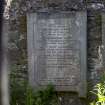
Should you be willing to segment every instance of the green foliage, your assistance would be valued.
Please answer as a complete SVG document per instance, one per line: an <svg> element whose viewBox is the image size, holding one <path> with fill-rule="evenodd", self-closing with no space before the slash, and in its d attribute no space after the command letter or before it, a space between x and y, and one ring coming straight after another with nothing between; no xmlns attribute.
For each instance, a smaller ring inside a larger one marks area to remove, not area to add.
<svg viewBox="0 0 105 105"><path fill-rule="evenodd" d="M25 105L25 98L26 96L25 97L26 90L25 86L26 88L26 83L25 82L21 84L18 82L14 80L14 82L13 80L11 85L10 92L10 105Z"/></svg>
<svg viewBox="0 0 105 105"><path fill-rule="evenodd" d="M93 92L92 90L93 95L94 93L96 97L96 101L95 99L92 103L89 104L92 105L105 105L105 76L103 76L100 83L99 83L95 86Z"/></svg>
<svg viewBox="0 0 105 105"><path fill-rule="evenodd" d="M15 65L12 65L11 67L11 71L9 77L10 75L10 83L9 81L10 85L9 84L10 88L9 86L10 94L10 105L25 105L25 101L26 93L25 95L27 88L26 89L27 85L27 81L26 72L23 68L22 70L22 65L17 65L19 66Z"/></svg>
<svg viewBox="0 0 105 105"><path fill-rule="evenodd" d="M52 85L48 85L45 89L41 89L36 91L32 88L29 86L24 85L24 87L23 87L16 83L14 83L14 86L11 92L11 98L10 105L59 105L58 99L54 89Z"/></svg>
<svg viewBox="0 0 105 105"><path fill-rule="evenodd" d="M34 91L32 88L28 87L27 92L26 99L27 97L26 101L26 105L58 105L59 104L57 96L54 89L52 85L48 85L47 88L38 90L39 91Z"/></svg>
<svg viewBox="0 0 105 105"><path fill-rule="evenodd" d="M46 89L37 91L34 98L35 99L35 103L34 101L35 105L58 105L58 101L57 96L52 85L48 85Z"/></svg>
<svg viewBox="0 0 105 105"><path fill-rule="evenodd" d="M26 105L34 105L34 96L33 89L29 86L27 87L26 96Z"/></svg>

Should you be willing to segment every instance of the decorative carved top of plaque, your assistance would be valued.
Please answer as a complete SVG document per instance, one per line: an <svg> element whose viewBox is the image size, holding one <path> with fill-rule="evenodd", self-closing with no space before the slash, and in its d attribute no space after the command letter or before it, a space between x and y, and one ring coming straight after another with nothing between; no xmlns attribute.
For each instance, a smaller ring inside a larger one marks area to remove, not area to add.
<svg viewBox="0 0 105 105"><path fill-rule="evenodd" d="M64 12L66 13L38 13L28 14L27 18L28 22L27 28L28 30L28 47L29 67L29 72L30 82L36 86L44 86L50 83L52 83L55 87L57 91L71 91L78 92L81 97L82 95L82 97L86 96L86 12L72 12L68 13Z"/></svg>

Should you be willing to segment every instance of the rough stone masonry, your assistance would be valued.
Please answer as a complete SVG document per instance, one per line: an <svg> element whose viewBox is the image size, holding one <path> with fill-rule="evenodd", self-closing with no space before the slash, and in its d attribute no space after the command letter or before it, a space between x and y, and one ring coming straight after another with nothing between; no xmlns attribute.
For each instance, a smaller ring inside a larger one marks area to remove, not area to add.
<svg viewBox="0 0 105 105"><path fill-rule="evenodd" d="M26 14L31 12L37 12L44 11L42 12L49 11L49 12L56 11L83 11L83 10L87 11L87 77L88 89L98 82L100 76L104 71L104 69L102 63L102 56L101 58L102 52L103 41L102 38L102 13L104 13L105 11L105 1L97 0L96 1L92 0L85 0L87 1L81 0L12 0L10 6L5 13L5 18L7 18L9 22L9 38L10 38L8 47L10 52L10 56L12 64L14 64L20 69L23 71L27 71L27 46L26 42L27 28ZM87 104L86 99L82 99L78 98L77 94L66 92L60 92L62 93L58 93L61 100L61 105L85 105ZM24 77L23 78L27 79L27 73L24 73Z"/></svg>

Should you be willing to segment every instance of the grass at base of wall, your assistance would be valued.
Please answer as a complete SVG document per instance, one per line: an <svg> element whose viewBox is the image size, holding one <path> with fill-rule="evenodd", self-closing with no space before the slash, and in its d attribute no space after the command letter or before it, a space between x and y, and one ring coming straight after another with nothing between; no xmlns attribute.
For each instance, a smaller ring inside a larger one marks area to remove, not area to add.
<svg viewBox="0 0 105 105"><path fill-rule="evenodd" d="M18 85L20 84L14 83L14 87L13 85L10 96L10 105L59 105L59 103L58 98L53 86L52 85L48 85L45 89L41 89L36 91L29 86L25 84L22 86Z"/></svg>
<svg viewBox="0 0 105 105"><path fill-rule="evenodd" d="M94 101L89 104L92 105L105 105L105 74L104 74L101 79L99 83L95 85L93 91L90 92L93 93L95 96L96 98L93 100Z"/></svg>

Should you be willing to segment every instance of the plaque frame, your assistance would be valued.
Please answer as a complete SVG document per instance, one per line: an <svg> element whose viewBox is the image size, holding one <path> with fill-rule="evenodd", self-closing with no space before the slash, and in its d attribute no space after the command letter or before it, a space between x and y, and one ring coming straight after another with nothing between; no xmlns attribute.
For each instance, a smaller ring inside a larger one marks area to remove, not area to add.
<svg viewBox="0 0 105 105"><path fill-rule="evenodd" d="M81 97L86 97L87 91L87 74L86 76L87 72L87 12L85 11L78 11L74 12L76 11L69 12L63 11L65 12L55 12L50 14L55 14L53 13L61 14L69 14L74 13L78 16L78 20L82 22L81 23L79 30L80 29L78 34L81 36L79 40L80 40L82 44L81 45L80 53L81 51L80 61L80 66L81 64L80 70L81 68L80 78L81 80L79 84L76 88L71 87L71 88L66 87L62 89L55 89L58 91L63 91L70 92L68 91L74 92L78 92L80 98ZM38 34L37 28L34 27L37 27L37 17L38 13L28 13L27 16L27 43L28 49L27 47L28 51L28 69L29 79L29 83L36 88L40 87L39 83L38 82L37 72L38 73L37 65L35 65L35 62L37 62L37 57L35 55L35 47L37 47L37 43L35 43L35 34L39 35ZM45 13L43 12L42 12L43 14ZM40 11L39 13L41 13Z"/></svg>

